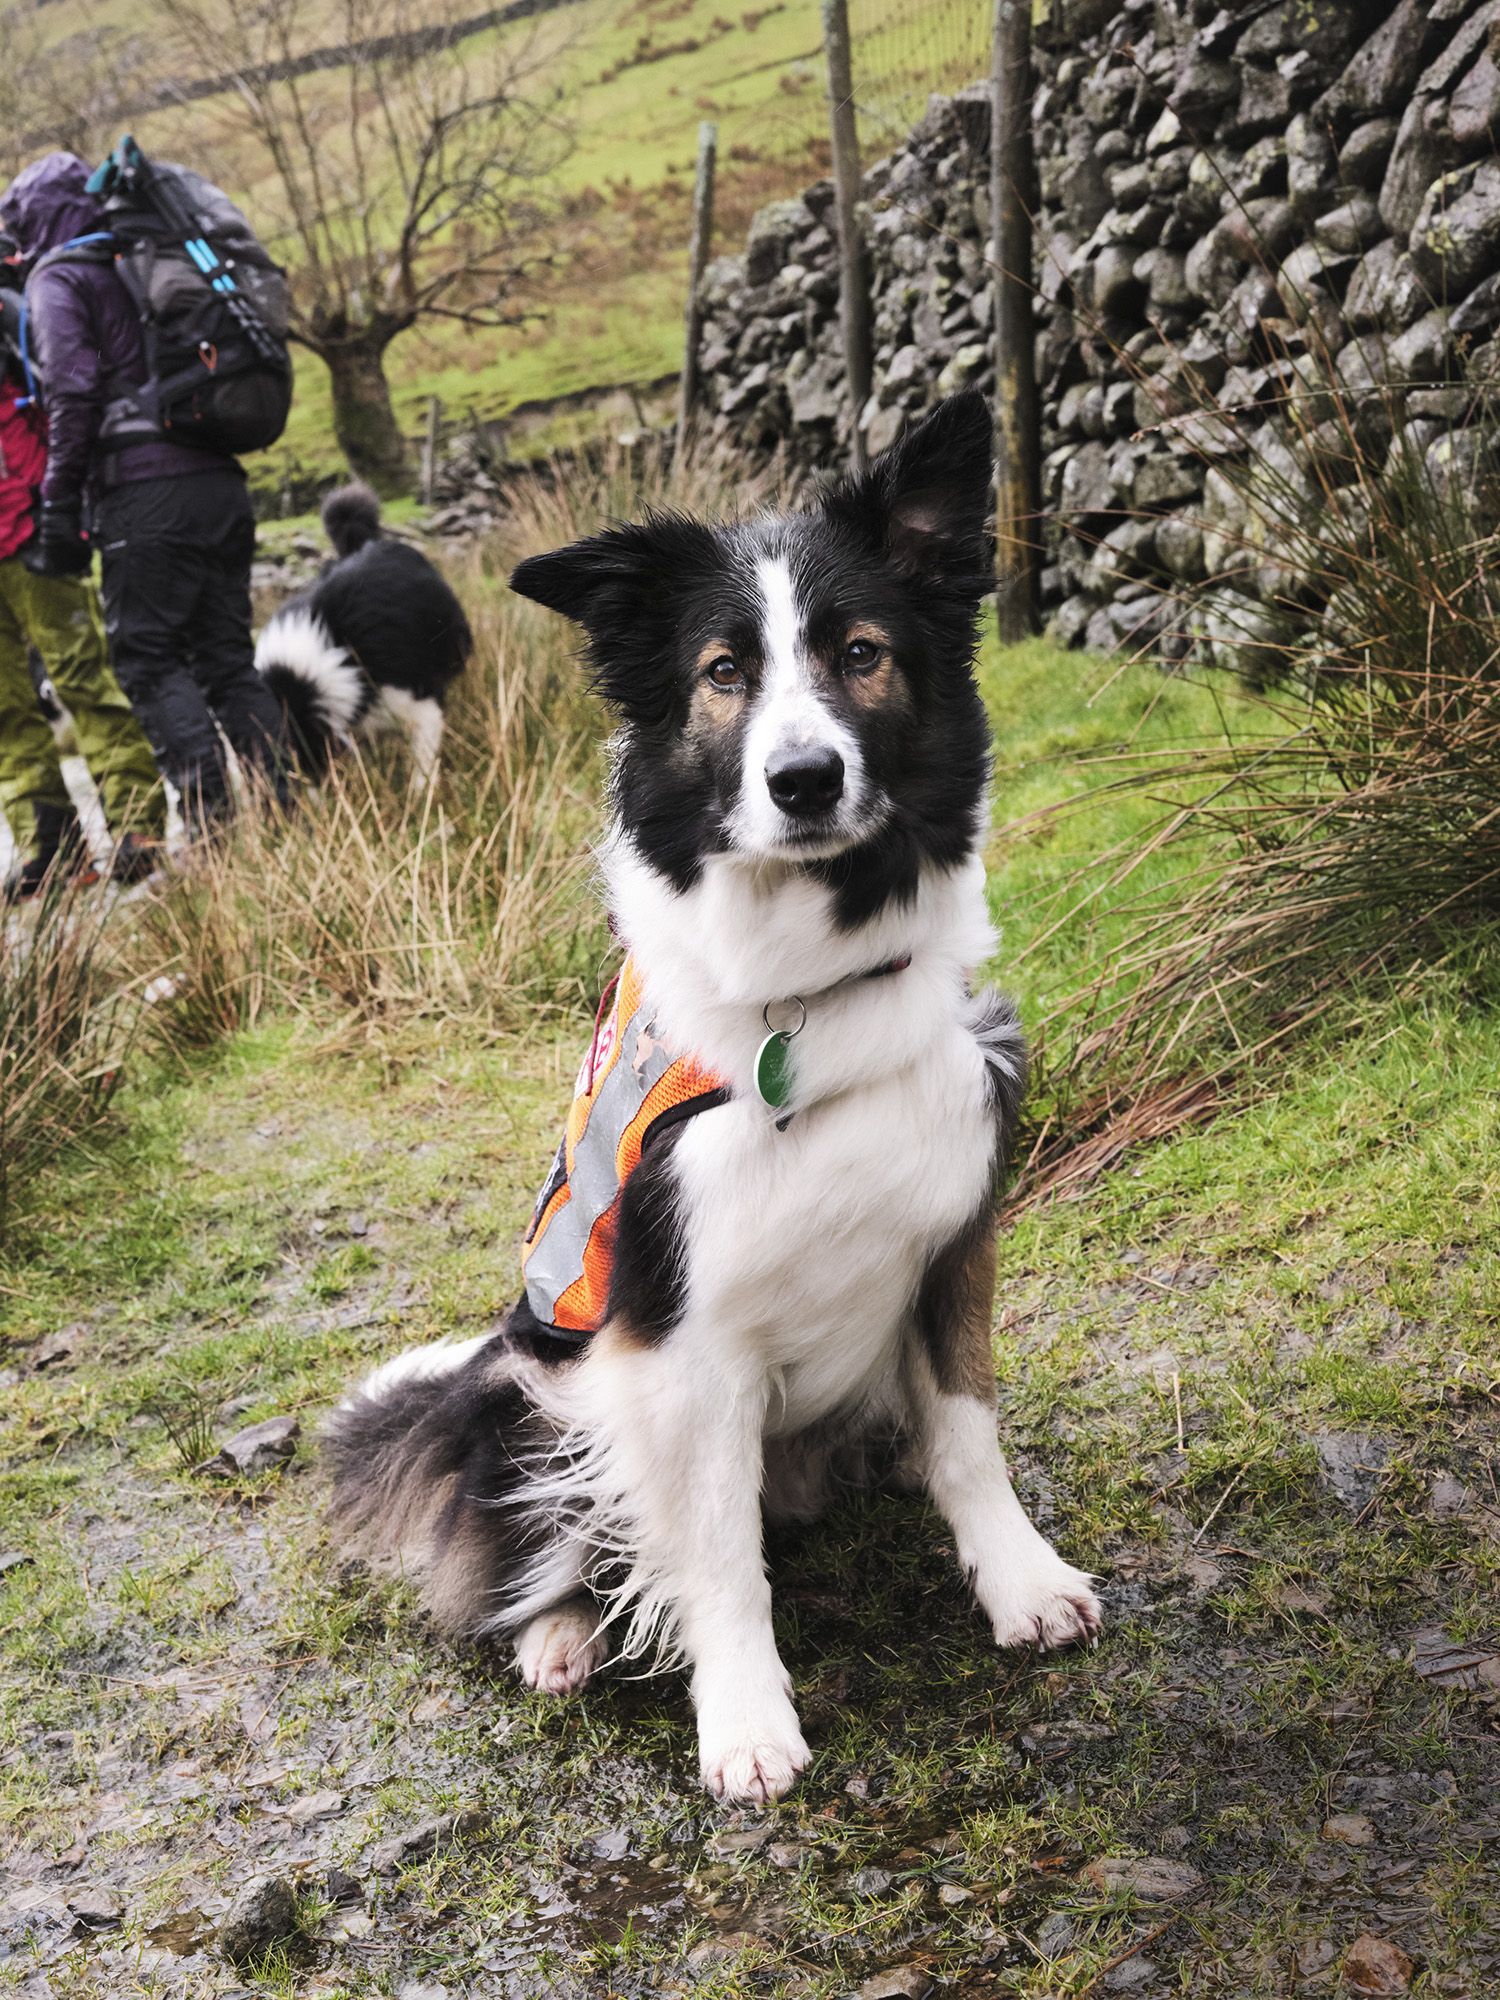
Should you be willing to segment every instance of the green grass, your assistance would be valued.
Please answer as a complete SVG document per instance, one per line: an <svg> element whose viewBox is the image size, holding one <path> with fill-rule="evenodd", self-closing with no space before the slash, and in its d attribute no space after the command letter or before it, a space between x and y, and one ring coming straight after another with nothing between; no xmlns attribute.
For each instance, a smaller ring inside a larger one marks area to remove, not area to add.
<svg viewBox="0 0 1500 2000"><path fill-rule="evenodd" d="M389 354L390 374L399 420L414 441L424 430L428 396L440 396L448 426L499 419L522 407L657 381L680 367L691 193L700 120L713 119L719 128L715 255L740 249L751 214L766 201L794 194L827 171L827 119L817 0L626 0L583 0L504 34L537 39L547 54L538 86L559 85L576 140L557 183L575 207L562 262L527 301L539 316L516 330L475 331L440 321L402 337ZM131 121L146 148L198 164L263 221L281 210L265 155L238 130L225 98L155 113ZM906 0L865 0L854 9L858 51L873 93L893 64L900 70L906 102L919 114L928 91L970 81L972 36L914 31ZM252 482L270 496L292 475L326 477L338 471L326 372L313 356L300 355L291 423L280 445L249 460ZM136 0L56 0L38 26L49 40L111 27L154 37L152 64L168 61L156 18ZM347 115L342 74L331 70L303 81L308 118L337 158ZM310 47L338 39L339 10L308 8L301 39ZM867 143L881 151L900 136L873 110ZM402 17L414 26L425 16L419 3ZM656 57L632 60L643 41ZM487 36L466 44L476 59Z"/></svg>
<svg viewBox="0 0 1500 2000"><path fill-rule="evenodd" d="M1308 1042L1236 1113L1138 1156L1082 1199L1026 1213L1002 1241L996 1348L1004 1436L1025 1495L1068 1554L1102 1572L1110 1626L1097 1653L997 1657L970 1608L940 1524L912 1500L866 1499L773 1546L779 1628L816 1759L795 1797L763 1817L713 1810L697 1791L682 1683L610 1679L564 1705L521 1694L497 1657L443 1647L421 1628L404 1584L342 1570L317 1526L325 1490L306 1440L347 1377L407 1343L489 1326L515 1292L515 1249L585 1030L510 1052L417 1034L397 1062L319 1049L312 1028L276 1023L173 1075L144 1066L125 1080L113 1137L39 1175L0 1279L2 1545L31 1559L0 1576L0 1853L11 1881L64 1895L82 1881L121 1889L123 1929L90 1940L32 1913L33 1944L0 1961L0 1991L21 1990L40 1956L61 2000L126 1992L384 1994L430 1979L457 1993L559 1993L844 1996L881 1967L920 1963L951 1992L1032 1999L1125 1991L1114 1962L1155 1966L1134 1991L1233 1996L1334 1992L1344 1951L1362 1930L1390 1936L1414 1959L1416 1993L1478 1995L1496 1977L1495 1788L1500 1019L1483 977L1454 972L1372 1007L1360 1036ZM1002 823L1082 782L1066 755L1177 740L1213 726L1203 692L1130 674L1095 696L1101 667L1039 646L985 657ZM1114 800L1067 820L1049 843L997 834L992 883L1028 1014L1087 970L1100 933L1078 925L1027 957L1039 897L1138 809ZM205 1954L140 1960L154 1930L183 1945L243 1880L274 1867L298 1881L307 1938L245 1979ZM244 1480L189 1473L161 1413L207 1410L215 1443L260 1416L299 1415L305 1447L286 1469ZM1097 1888L1090 1862L1163 1856L1202 1877L1163 1904ZM440 1812L483 1811L486 1827L377 1875L375 1843ZM1469 1689L1422 1678L1412 1666L1417 1635L1438 1628L1493 1662ZM32 1342L75 1326L73 1366L35 1374ZM323 1887L330 1862L362 1884L352 1930ZM1355 1490L1340 1499L1325 1462L1352 1438ZM1365 1815L1371 1845L1324 1836L1335 1813ZM321 1791L338 1795L327 1818L287 1815Z"/></svg>

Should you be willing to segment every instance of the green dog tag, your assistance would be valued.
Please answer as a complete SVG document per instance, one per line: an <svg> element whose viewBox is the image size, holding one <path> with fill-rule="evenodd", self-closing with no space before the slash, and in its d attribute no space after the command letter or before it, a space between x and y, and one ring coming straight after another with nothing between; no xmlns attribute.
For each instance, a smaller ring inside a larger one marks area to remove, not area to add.
<svg viewBox="0 0 1500 2000"><path fill-rule="evenodd" d="M787 1106L793 1092L793 1066L791 1050L791 1035L782 1031L773 1031L761 1042L755 1062L754 1075L757 1092L765 1104L773 1109L782 1110Z"/></svg>

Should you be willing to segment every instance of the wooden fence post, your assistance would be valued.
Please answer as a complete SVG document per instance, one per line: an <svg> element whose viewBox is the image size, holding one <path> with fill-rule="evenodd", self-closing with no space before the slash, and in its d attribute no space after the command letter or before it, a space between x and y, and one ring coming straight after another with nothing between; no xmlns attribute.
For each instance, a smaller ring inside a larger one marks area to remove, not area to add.
<svg viewBox="0 0 1500 2000"><path fill-rule="evenodd" d="M994 27L991 205L993 282L995 299L997 616L1000 640L1012 644L1036 630L1040 553L1040 418L1035 380L1032 227L1035 199L1032 109L1031 0L995 0Z"/></svg>
<svg viewBox="0 0 1500 2000"><path fill-rule="evenodd" d="M426 429L421 462L421 495L424 505L432 505L436 476L441 420L441 401L436 395L429 397Z"/></svg>
<svg viewBox="0 0 1500 2000"><path fill-rule="evenodd" d="M868 459L861 418L872 387L872 353L869 258L856 211L860 190L860 161L853 88L847 0L822 0L823 33L827 66L837 231L840 255L840 317L846 372L846 388L851 404L851 465L856 472L866 470Z"/></svg>
<svg viewBox="0 0 1500 2000"><path fill-rule="evenodd" d="M685 324L685 343L674 453L679 459L684 450L700 387L698 360L701 341L701 313L699 294L711 245L717 134L716 124L705 120L699 127Z"/></svg>

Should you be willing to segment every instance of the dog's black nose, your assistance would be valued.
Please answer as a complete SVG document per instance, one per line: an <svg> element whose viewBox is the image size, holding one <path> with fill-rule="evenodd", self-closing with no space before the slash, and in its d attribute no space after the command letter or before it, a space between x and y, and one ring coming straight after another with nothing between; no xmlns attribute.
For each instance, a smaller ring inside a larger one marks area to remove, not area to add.
<svg viewBox="0 0 1500 2000"><path fill-rule="evenodd" d="M798 750L773 758L766 766L765 775L770 795L777 806L790 815L809 816L828 812L839 802L844 786L844 762L836 750L825 747Z"/></svg>

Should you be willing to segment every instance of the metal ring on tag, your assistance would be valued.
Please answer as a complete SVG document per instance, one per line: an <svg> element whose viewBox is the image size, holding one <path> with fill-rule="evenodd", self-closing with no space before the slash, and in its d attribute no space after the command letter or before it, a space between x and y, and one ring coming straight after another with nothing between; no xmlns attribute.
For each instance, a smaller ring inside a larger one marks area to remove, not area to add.
<svg viewBox="0 0 1500 2000"><path fill-rule="evenodd" d="M807 1017L807 1010L804 1002L799 996L793 996L785 1002L767 1002L763 1010L763 1023L769 1032L781 1035L788 1040L800 1033L805 1025ZM798 1022L794 1028L778 1029L773 1026L770 1017L772 1006L787 1006L796 1005L800 1011Z"/></svg>

